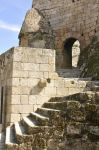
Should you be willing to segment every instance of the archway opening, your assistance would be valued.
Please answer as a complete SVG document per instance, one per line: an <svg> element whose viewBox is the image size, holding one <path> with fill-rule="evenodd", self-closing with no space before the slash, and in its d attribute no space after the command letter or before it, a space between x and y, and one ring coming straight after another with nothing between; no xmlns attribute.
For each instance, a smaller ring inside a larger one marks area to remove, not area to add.
<svg viewBox="0 0 99 150"><path fill-rule="evenodd" d="M79 57L80 53L80 42L75 38L67 38L69 39L65 40L63 50L63 63L62 67L66 69L70 68L70 69L74 67L77 67Z"/></svg>

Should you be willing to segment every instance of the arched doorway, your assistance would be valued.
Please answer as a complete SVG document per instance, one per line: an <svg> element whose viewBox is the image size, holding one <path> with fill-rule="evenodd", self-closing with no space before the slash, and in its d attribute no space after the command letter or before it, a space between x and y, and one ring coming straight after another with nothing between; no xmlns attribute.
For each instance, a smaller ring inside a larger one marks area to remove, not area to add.
<svg viewBox="0 0 99 150"><path fill-rule="evenodd" d="M63 50L63 61L62 68L66 69L70 68L68 69L72 69L72 67L77 67L79 57L80 53L80 45L79 41L75 38L69 38L64 41Z"/></svg>

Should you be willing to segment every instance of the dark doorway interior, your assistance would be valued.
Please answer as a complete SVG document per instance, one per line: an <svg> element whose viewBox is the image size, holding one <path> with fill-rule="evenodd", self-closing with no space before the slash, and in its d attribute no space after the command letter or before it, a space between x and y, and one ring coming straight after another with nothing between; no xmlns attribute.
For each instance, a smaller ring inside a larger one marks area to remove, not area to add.
<svg viewBox="0 0 99 150"><path fill-rule="evenodd" d="M73 45L77 40L78 39L72 37L70 38L69 38L64 41L63 52L63 61L62 68L67 69L69 68L70 70L72 67L72 49Z"/></svg>

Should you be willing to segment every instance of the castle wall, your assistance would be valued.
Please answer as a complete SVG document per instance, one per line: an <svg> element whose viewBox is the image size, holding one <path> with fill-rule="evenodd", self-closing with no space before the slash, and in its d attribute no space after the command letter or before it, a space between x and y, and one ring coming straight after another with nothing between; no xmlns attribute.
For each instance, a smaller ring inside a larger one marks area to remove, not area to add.
<svg viewBox="0 0 99 150"><path fill-rule="evenodd" d="M4 111L4 115L5 121L3 122L7 125L14 122L19 121L23 116L27 116L30 112L34 111L39 107L41 107L44 102L46 102L52 97L64 96L69 95L80 92L90 89L92 83L87 81L78 80L70 79L63 78L58 76L58 75L55 71L55 50L47 49L20 47L16 47L5 53L5 54L1 55L1 61L3 65L0 67L1 77L0 79L1 87L4 86L5 91L4 95L5 99L5 103L4 107L6 111Z"/></svg>
<svg viewBox="0 0 99 150"><path fill-rule="evenodd" d="M33 0L33 7L38 9L39 10L47 17L50 22L51 26L55 32L56 42L56 48L61 49L62 47L61 43L59 42L63 42L66 38L73 37L74 37L81 41L84 41L84 44L88 44L93 36L95 35L95 31L96 33L99 26L99 17L98 19L99 11L99 6L98 8L99 1L97 0L90 0L90 2L85 0L81 0L77 1L78 0L73 1L67 0L61 0L56 1L52 0L51 1L47 0L46 1L40 0Z"/></svg>
<svg viewBox="0 0 99 150"><path fill-rule="evenodd" d="M20 120L22 116L26 116L30 113L29 112L35 111L37 107L40 107L44 102L44 101L48 100L49 96L48 92L47 92L46 88L48 85L49 84L46 79L48 79L49 73L53 73L55 70L55 51L53 50L44 49L40 49L26 48L18 47L14 49L13 58L13 63L12 86L12 91L10 104L11 112L9 121L7 119L7 122L13 122ZM52 96L54 92L54 86L52 89L50 86L50 94L52 91Z"/></svg>
<svg viewBox="0 0 99 150"><path fill-rule="evenodd" d="M94 36L96 36L99 29L99 1L97 0L92 0L88 1L84 0L56 0L50 0L52 1L46 0L33 0L33 8L35 8L42 12L44 15L49 21L53 30L55 38L55 48L57 52L57 65L55 66L61 67L62 62L63 60L63 56L64 54L62 53L63 49L63 45L65 40L71 37L78 39L81 45L81 49L85 48L91 41Z"/></svg>
<svg viewBox="0 0 99 150"><path fill-rule="evenodd" d="M13 52L14 48L11 48L10 50L1 55L0 56L0 105L2 102L2 106L0 108L0 112L3 114L0 114L1 128L3 128L5 123L5 120L8 120L9 116L10 112L11 114L10 105L9 106L11 99L12 82L13 63ZM1 119L2 117L2 121Z"/></svg>

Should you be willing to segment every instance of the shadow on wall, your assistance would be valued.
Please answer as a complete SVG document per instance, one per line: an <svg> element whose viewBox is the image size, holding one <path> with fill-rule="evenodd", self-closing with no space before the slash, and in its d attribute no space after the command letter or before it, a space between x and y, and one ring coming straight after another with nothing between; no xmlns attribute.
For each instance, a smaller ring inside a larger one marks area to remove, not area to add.
<svg viewBox="0 0 99 150"><path fill-rule="evenodd" d="M36 85L31 89L30 94L31 95L38 95L41 91L42 93L42 91L47 85L47 83L50 83L50 79L40 79L40 81L36 84L38 85Z"/></svg>

